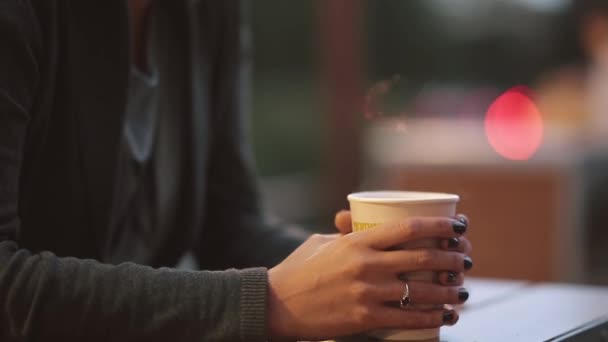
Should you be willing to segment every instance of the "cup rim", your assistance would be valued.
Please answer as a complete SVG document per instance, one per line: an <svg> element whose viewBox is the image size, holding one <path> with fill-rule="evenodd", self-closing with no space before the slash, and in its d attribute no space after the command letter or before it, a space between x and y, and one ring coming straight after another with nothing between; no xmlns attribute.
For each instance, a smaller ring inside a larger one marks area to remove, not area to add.
<svg viewBox="0 0 608 342"><path fill-rule="evenodd" d="M418 203L456 203L460 200L459 196L455 194L435 192L413 191L377 190L379 191L365 191L352 193L347 196L348 202L377 203L386 203L384 204L399 203L415 204Z"/></svg>

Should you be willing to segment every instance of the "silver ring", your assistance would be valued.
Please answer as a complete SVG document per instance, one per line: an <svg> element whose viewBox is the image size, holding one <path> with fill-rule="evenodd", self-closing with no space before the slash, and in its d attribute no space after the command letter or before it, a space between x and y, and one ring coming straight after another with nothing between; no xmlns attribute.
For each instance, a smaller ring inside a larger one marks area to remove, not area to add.
<svg viewBox="0 0 608 342"><path fill-rule="evenodd" d="M404 291L402 296L399 302L400 306L401 309L405 309L410 303L409 290L409 286L407 282L408 281L403 281L404 285Z"/></svg>

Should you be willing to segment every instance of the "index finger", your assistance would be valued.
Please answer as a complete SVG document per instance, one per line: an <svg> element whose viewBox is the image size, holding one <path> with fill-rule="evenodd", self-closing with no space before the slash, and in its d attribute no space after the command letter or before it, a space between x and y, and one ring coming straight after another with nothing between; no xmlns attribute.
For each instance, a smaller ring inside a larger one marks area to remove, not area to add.
<svg viewBox="0 0 608 342"><path fill-rule="evenodd" d="M452 218L442 217L416 217L392 223L388 223L362 233L366 234L362 238L367 242L369 246L378 249L387 249L394 246L411 241L429 238L451 238L458 237L465 233L467 228L466 224L461 221Z"/></svg>

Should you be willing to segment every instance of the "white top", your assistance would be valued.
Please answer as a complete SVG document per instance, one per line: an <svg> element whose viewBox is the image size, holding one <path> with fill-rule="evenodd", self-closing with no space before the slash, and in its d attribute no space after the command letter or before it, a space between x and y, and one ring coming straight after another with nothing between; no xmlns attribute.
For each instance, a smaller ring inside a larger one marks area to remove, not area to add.
<svg viewBox="0 0 608 342"><path fill-rule="evenodd" d="M459 201L459 196L454 194L441 193L425 192L401 191L369 191L349 194L347 198L350 201L356 201L370 203L434 203L457 202Z"/></svg>

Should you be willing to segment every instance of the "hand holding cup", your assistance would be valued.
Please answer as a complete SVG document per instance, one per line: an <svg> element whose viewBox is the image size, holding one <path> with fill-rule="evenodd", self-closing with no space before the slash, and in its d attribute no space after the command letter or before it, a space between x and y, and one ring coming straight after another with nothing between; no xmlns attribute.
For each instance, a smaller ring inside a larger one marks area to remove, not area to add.
<svg viewBox="0 0 608 342"><path fill-rule="evenodd" d="M401 329L433 328L456 323L459 315L449 306L424 311L406 310L386 304L399 301L403 293L403 282L397 278L400 274L418 271L428 271L439 272L439 283L409 281L411 303L446 304L459 304L463 302L462 275L472 264L466 253L471 246L463 236L466 230L466 223L457 218L443 217L411 217L402 220L381 225L371 230L345 235L314 235L279 265L269 271L269 284L267 324L269 337L276 339L303 339L316 340L386 328ZM436 248L424 248L413 250L394 249L406 243L429 238L444 241ZM458 245L448 243L449 239L459 239Z"/></svg>

